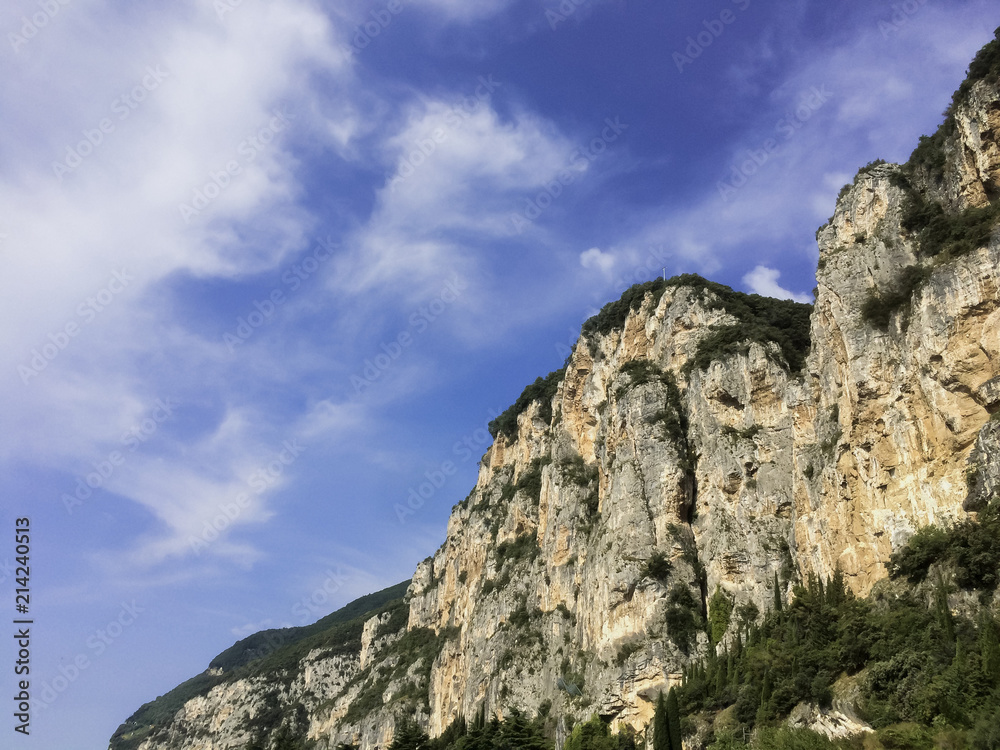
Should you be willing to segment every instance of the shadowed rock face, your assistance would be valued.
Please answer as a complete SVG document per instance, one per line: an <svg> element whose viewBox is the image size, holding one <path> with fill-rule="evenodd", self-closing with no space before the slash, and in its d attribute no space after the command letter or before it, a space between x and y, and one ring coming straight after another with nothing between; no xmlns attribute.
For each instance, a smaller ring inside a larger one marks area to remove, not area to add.
<svg viewBox="0 0 1000 750"><path fill-rule="evenodd" d="M701 623L707 599L720 590L734 603L769 609L773 586L813 572L828 578L839 565L852 589L864 595L885 573L884 562L920 525L957 519L978 509L1000 484L1000 423L989 419L1000 407L1000 245L995 238L957 257L927 257L906 218L915 193L952 213L991 205L1000 183L1000 100L995 82L972 82L938 145L944 167L880 165L862 171L838 201L835 215L818 233L820 260L803 369L790 372L788 351L760 334L734 346L718 345L718 333L738 324L749 333L758 325L731 291L695 279L649 285L611 326L592 326L575 348L551 403L534 402L517 417L515 435L500 434L482 459L476 488L453 511L442 548L416 568L404 605L367 619L355 650L314 649L280 679L265 674L227 681L186 702L171 722L128 747L234 749L252 738L256 721L275 705L287 726L329 750L346 741L367 750L388 745L398 713L406 707L436 736L456 717L517 706L530 711L551 700L553 715L585 719L595 712L640 729L650 721L657 692L680 680L681 669L709 646ZM870 298L898 287L901 268L923 267L923 282L878 325L861 314ZM849 721L840 715L801 720Z"/></svg>

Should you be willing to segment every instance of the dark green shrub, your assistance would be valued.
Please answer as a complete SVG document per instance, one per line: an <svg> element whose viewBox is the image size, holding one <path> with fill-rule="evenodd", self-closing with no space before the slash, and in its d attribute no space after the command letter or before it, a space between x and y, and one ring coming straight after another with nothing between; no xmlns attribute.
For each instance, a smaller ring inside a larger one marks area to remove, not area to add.
<svg viewBox="0 0 1000 750"><path fill-rule="evenodd" d="M691 648L703 626L700 608L700 603L691 592L690 587L682 583L676 583L671 589L668 598L668 606L664 614L667 636L684 655L690 653Z"/></svg>
<svg viewBox="0 0 1000 750"><path fill-rule="evenodd" d="M495 438L501 434L508 438L514 438L517 434L517 419L533 402L538 401L541 405L539 416L546 424L550 423L553 415L551 403L556 392L565 375L565 367L549 373L545 378L539 377L530 385L525 388L514 404L489 423L488 428L491 435Z"/></svg>
<svg viewBox="0 0 1000 750"><path fill-rule="evenodd" d="M905 166L908 171L920 170L925 171L933 182L940 183L943 179L946 162L946 155L944 149L945 141L954 133L955 125L954 117L949 116L933 135L929 136L923 135L919 137L918 145L911 154Z"/></svg>
<svg viewBox="0 0 1000 750"><path fill-rule="evenodd" d="M717 587L709 602L708 608L709 612L709 634L713 643L719 643L728 629L733 610L733 601L721 588Z"/></svg>
<svg viewBox="0 0 1000 750"><path fill-rule="evenodd" d="M672 564L668 557L662 552L656 552L648 558L641 572L641 578L651 578L663 582L669 577L672 569Z"/></svg>
<svg viewBox="0 0 1000 750"><path fill-rule="evenodd" d="M734 325L719 326L700 341L690 367L704 371L715 360L723 359L736 353L745 353L750 342L773 342L778 344L784 366L791 372L800 372L810 347L810 318L812 305L736 292L728 287L710 282L693 275L685 275L676 279L684 279L687 285L713 292L717 299L709 306L724 309L740 321Z"/></svg>
<svg viewBox="0 0 1000 750"><path fill-rule="evenodd" d="M922 266L912 265L904 268L900 274L893 287L880 293L875 290L871 291L862 306L861 313L863 320L875 327L886 330L894 313L907 308L911 301L914 292L922 286L930 275L930 269Z"/></svg>
<svg viewBox="0 0 1000 750"><path fill-rule="evenodd" d="M582 487L588 487L598 479L598 468L596 465L592 466L587 465L582 456L577 454L570 458L560 462L559 467L565 478L569 481Z"/></svg>
<svg viewBox="0 0 1000 750"><path fill-rule="evenodd" d="M504 542L497 545L495 551L496 559L502 564L509 562L515 563L526 560L530 561L535 559L540 552L536 535L532 533L525 533L508 542Z"/></svg>
<svg viewBox="0 0 1000 750"><path fill-rule="evenodd" d="M860 177L871 172L876 168L887 163L885 159L877 158L868 163L859 170L854 179L855 184Z"/></svg>
<svg viewBox="0 0 1000 750"><path fill-rule="evenodd" d="M644 645L640 642L629 642L618 647L615 659L615 664L621 668L629 658L634 654L642 651Z"/></svg>
<svg viewBox="0 0 1000 750"><path fill-rule="evenodd" d="M1000 520L995 507L990 506L982 513L978 521L965 520L948 529L932 526L921 528L904 547L891 555L888 569L892 577L905 577L913 583L925 580L930 565L936 562L950 562L954 567L955 583L965 590L993 591L1000 583Z"/></svg>
<svg viewBox="0 0 1000 750"><path fill-rule="evenodd" d="M592 523L598 511L599 505L599 491L598 487L599 471L597 466L588 466L582 457L578 454L561 462L559 466L566 480L588 490L582 501L585 516L584 523L588 524Z"/></svg>
<svg viewBox="0 0 1000 750"><path fill-rule="evenodd" d="M939 203L927 199L915 190L909 189L904 203L901 224L903 229L917 235L921 254L928 257L944 255L948 257L958 257L988 245L1000 217L1000 207L993 205L978 207L969 207L958 213L947 213Z"/></svg>
<svg viewBox="0 0 1000 750"><path fill-rule="evenodd" d="M985 45L978 52L968 68L966 77L953 96L949 112L953 112L968 96L975 82L991 78L996 79L1000 74L1000 27L994 31L994 39Z"/></svg>
<svg viewBox="0 0 1000 750"><path fill-rule="evenodd" d="M888 569L891 577L904 576L913 583L918 583L926 578L930 565L944 558L949 548L949 534L943 529L936 526L928 526L920 529L911 537L903 548L891 554Z"/></svg>
<svg viewBox="0 0 1000 750"><path fill-rule="evenodd" d="M724 285L708 281L696 274L682 274L664 281L659 279L631 287L620 299L605 306L600 313L587 321L583 327L583 334L590 339L592 347L596 345L595 334L606 334L623 326L629 312L639 310L647 293L651 294L653 303L658 304L660 298L667 288L688 287L701 294L711 309L724 309L739 320L740 324L720 337L701 346L692 366L703 370L715 359L722 358L740 350L749 341L774 341L779 345L784 362L794 372L800 371L810 344L809 316L812 309L811 305L738 292ZM709 299L705 292L710 292L713 296Z"/></svg>
<svg viewBox="0 0 1000 750"><path fill-rule="evenodd" d="M741 439L746 440L752 440L762 429L760 425L756 424L742 430L739 430L728 425L721 426L720 433L724 436L733 440Z"/></svg>
<svg viewBox="0 0 1000 750"><path fill-rule="evenodd" d="M659 366L647 359L635 359L624 363L621 368L621 372L626 375L631 379L633 387L651 382L660 378L662 371Z"/></svg>

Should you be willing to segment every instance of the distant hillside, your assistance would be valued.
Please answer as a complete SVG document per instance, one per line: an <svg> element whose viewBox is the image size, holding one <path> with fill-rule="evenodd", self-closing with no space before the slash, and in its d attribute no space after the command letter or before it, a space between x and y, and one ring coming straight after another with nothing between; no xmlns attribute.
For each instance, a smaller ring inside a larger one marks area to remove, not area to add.
<svg viewBox="0 0 1000 750"><path fill-rule="evenodd" d="M217 686L256 675L276 675L287 667L296 668L304 655L320 648L331 655L340 653L355 654L360 651L362 630L365 621L382 613L401 609L409 581L405 581L383 590L361 597L309 626L261 631L241 640L215 657L206 671L142 706L119 727L111 739L111 747L117 750L133 750L168 726L187 702L208 693Z"/></svg>

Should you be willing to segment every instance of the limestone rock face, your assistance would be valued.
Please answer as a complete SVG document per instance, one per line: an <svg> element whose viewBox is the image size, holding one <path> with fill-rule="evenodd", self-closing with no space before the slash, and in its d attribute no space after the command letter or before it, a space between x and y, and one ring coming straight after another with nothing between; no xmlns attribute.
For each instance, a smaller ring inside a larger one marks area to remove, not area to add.
<svg viewBox="0 0 1000 750"><path fill-rule="evenodd" d="M836 710L824 709L809 704L799 704L792 712L788 720L788 726L809 729L823 735L832 740L836 740L873 732L871 727L848 716Z"/></svg>
<svg viewBox="0 0 1000 750"><path fill-rule="evenodd" d="M968 94L954 114L957 137L951 139L946 146L947 160L946 168L948 177L941 194L951 207L984 206L997 198L1000 187L1000 111L996 103L996 81L982 80L972 85Z"/></svg>
<svg viewBox="0 0 1000 750"><path fill-rule="evenodd" d="M533 402L485 453L474 490L452 512L445 541L414 573L403 607L365 623L356 653L311 652L284 681L250 678L225 683L186 703L166 730L143 741L139 750L241 748L274 706L296 731L326 750L347 742L366 750L387 746L400 713L409 711L434 736L457 718L548 706L552 716L584 720L594 713L643 731L651 719L657 693L680 680L683 668L710 648L703 624L713 594L764 611L771 606L774 582L787 591L794 579L813 573L829 578L839 565L853 591L864 595L882 577L890 554L924 524L955 521L982 508L1000 484L1000 392L1000 244L996 237L958 257L926 258L905 219L914 186L953 214L995 201L1000 178L1000 99L995 82L973 84L940 144L945 166L938 176L915 172L908 186L898 165L881 164L861 171L817 236L820 253L810 348L801 372L791 372L777 343L752 341L704 361L704 343L722 327L741 324L710 286L687 283L652 287L609 326L585 329L550 403ZM902 268L922 267L926 280L878 326L861 314L869 300L898 287ZM800 708L794 720L836 737L864 730L848 711Z"/></svg>
<svg viewBox="0 0 1000 750"><path fill-rule="evenodd" d="M839 564L856 592L866 593L884 573L882 562L921 525L954 521L963 513L957 497L965 495L965 459L998 401L1000 366L1000 248L995 236L987 245L955 259L933 263L919 256L916 241L902 226L907 191L898 184L896 165L882 165L860 175L838 204L833 220L818 233L820 258L806 383L812 418L801 422L795 441L796 546L803 568L828 577ZM955 131L942 147L947 159L941 182L926 188L931 197L955 209L981 205L995 193L997 174L997 88L980 81L954 115ZM861 313L869 294L892 289L906 266L922 266L930 276L883 330L865 321Z"/></svg>

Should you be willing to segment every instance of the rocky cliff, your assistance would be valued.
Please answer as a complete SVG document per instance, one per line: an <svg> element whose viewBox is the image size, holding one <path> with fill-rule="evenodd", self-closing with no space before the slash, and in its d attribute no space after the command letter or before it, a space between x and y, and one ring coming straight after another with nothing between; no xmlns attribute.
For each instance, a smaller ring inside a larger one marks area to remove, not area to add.
<svg viewBox="0 0 1000 750"><path fill-rule="evenodd" d="M564 369L538 381L493 426L495 441L482 459L476 487L453 511L444 545L417 568L404 598L357 617L344 631L280 647L266 658L204 676L166 718L146 709L124 724L111 743L114 748L237 748L280 732L314 741L318 750L353 744L365 750L387 746L400 713L411 711L433 736L457 718L518 708L547 711L558 726L595 714L642 730L651 719L656 694L680 680L683 669L714 642L725 641L727 623L769 608L774 591L812 573L829 578L839 566L852 590L864 594L886 573L884 562L919 526L955 520L976 509L1000 484L998 455L1000 392L1000 244L994 236L1000 184L1000 92L991 57L984 74L974 63L939 132L924 140L906 165L872 163L842 192L831 220L816 233L820 252L814 307L741 294L691 275L640 285L588 322ZM716 603L735 614L704 627Z"/></svg>

